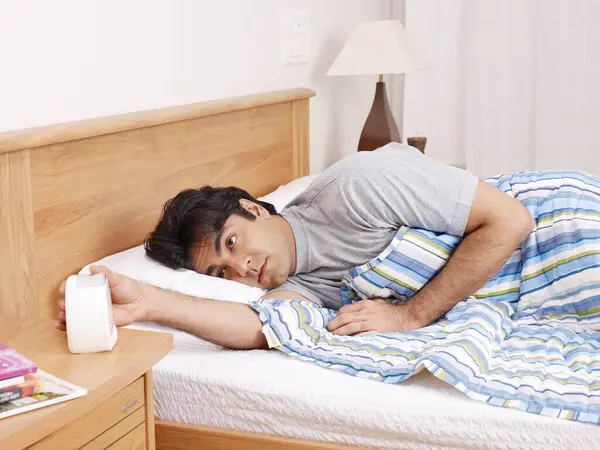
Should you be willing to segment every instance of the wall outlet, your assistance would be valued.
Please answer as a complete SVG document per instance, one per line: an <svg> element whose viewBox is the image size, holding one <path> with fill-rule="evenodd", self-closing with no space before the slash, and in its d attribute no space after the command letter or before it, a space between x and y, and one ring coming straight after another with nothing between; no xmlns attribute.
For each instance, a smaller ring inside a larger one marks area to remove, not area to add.
<svg viewBox="0 0 600 450"><path fill-rule="evenodd" d="M281 31L282 53L282 62L284 66L296 65L309 63L310 59L309 42L310 35L309 31L309 14L307 10L283 10L281 17Z"/></svg>

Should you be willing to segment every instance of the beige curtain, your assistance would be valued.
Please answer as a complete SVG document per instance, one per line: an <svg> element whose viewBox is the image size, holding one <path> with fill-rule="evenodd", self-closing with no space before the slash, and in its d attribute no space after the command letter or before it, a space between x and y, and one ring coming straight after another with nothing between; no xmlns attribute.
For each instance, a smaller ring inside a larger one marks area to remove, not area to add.
<svg viewBox="0 0 600 450"><path fill-rule="evenodd" d="M481 177L529 168L550 169L577 169L600 175L600 25L600 0L405 0L403 8L395 7L395 14L406 23L407 28L432 62L430 71L407 74L404 80L395 80L395 89L404 89L403 102L395 105L401 118L404 136L424 135L428 137L427 153L449 163L465 163L469 169Z"/></svg>

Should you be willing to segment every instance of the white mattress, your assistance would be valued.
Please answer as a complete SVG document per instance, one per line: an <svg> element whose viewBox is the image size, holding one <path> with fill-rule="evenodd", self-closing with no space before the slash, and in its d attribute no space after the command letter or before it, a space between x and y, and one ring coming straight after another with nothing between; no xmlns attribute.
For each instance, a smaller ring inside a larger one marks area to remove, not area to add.
<svg viewBox="0 0 600 450"><path fill-rule="evenodd" d="M321 441L382 448L415 449L450 448L523 449L600 448L600 427L540 416L488 405L471 399L428 373L420 373L402 385L390 385L357 378L296 360L277 351L235 351L216 346L182 332L174 331L174 350L153 368L156 417L165 420L227 428ZM156 325L140 324L132 328L167 330Z"/></svg>

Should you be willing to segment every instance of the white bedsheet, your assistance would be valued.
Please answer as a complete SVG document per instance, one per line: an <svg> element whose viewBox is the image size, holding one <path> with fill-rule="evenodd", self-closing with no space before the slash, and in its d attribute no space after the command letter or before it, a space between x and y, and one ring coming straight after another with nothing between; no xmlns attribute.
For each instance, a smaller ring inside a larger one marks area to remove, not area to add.
<svg viewBox="0 0 600 450"><path fill-rule="evenodd" d="M197 424L345 444L386 448L412 449L451 448L525 449L591 449L600 447L600 427L545 417L497 407L475 401L427 373L420 373L402 385L389 385L357 378L293 359L276 351L233 351L216 346L179 331L174 331L174 350L153 368L154 381L155 413L159 419L193 424ZM131 328L168 330L153 324L137 324Z"/></svg>

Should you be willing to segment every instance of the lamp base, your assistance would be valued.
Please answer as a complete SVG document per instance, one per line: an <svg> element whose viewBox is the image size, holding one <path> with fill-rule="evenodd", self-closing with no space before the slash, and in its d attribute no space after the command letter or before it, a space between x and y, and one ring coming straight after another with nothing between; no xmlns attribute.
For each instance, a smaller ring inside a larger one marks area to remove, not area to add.
<svg viewBox="0 0 600 450"><path fill-rule="evenodd" d="M359 140L358 151L371 151L381 147L391 142L401 142L401 137L388 102L385 85L384 81L378 81L376 87L375 98L369 114L367 118Z"/></svg>
<svg viewBox="0 0 600 450"><path fill-rule="evenodd" d="M416 148L423 153L425 153L425 149L427 142L427 137L421 136L417 136L419 137L408 137L407 140L407 144L412 147Z"/></svg>

